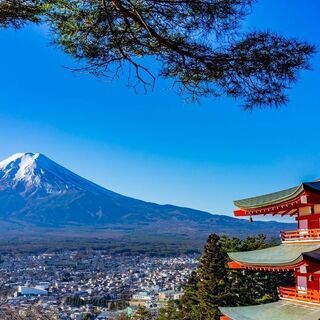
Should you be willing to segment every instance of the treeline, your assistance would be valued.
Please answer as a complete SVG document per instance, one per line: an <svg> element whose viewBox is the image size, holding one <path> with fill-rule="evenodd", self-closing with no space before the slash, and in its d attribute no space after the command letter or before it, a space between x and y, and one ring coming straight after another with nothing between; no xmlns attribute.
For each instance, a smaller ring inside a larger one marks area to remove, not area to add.
<svg viewBox="0 0 320 320"><path fill-rule="evenodd" d="M203 243L203 239L189 240L171 237L167 238L163 237L154 237L146 235L146 236L137 238L125 237L118 239L82 238L58 238L52 237L49 241L44 238L29 239L18 241L14 240L4 240L0 241L0 250L3 256L1 260L5 259L5 255L26 254L38 254L58 252L63 252L67 250L74 251L101 250L106 251L111 255L120 255L124 256L143 255L158 257L163 257L194 254L201 254Z"/></svg>
<svg viewBox="0 0 320 320"><path fill-rule="evenodd" d="M78 295L73 295L75 296L70 296L66 298L65 303L73 307L78 307L86 305L92 305L98 307L104 308L108 308L110 311L121 310L125 309L128 305L129 305L127 301L123 300L113 300L112 301L110 297L94 297L89 299L85 299L81 297Z"/></svg>

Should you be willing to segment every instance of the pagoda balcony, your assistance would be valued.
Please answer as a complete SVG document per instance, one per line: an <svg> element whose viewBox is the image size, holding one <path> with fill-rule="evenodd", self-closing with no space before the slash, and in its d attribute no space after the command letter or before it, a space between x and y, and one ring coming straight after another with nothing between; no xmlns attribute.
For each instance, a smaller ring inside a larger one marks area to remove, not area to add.
<svg viewBox="0 0 320 320"><path fill-rule="evenodd" d="M299 302L310 303L320 305L320 291L316 290L309 290L311 289L305 290L300 290L295 287L280 287L278 288L279 298L283 300L287 300Z"/></svg>
<svg viewBox="0 0 320 320"><path fill-rule="evenodd" d="M320 229L313 229L303 230L299 229L297 230L281 232L281 237L282 243L288 243L303 242L320 241Z"/></svg>

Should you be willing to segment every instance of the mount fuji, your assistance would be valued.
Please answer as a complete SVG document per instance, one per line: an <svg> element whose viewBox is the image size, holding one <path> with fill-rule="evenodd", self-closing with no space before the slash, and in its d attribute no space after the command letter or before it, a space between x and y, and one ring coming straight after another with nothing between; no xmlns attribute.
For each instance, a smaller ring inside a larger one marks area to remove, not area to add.
<svg viewBox="0 0 320 320"><path fill-rule="evenodd" d="M205 237L211 232L242 235L254 234L267 231L270 235L275 235L281 230L288 230L288 224L273 222L255 222L254 226L246 221L222 215L215 215L198 210L170 205L161 205L135 199L113 192L83 178L58 164L40 153L17 153L0 163L0 223L9 224L27 229L32 228L84 228L89 227L98 230L110 230L123 233L146 233L166 235L181 235L189 238L196 237Z"/></svg>

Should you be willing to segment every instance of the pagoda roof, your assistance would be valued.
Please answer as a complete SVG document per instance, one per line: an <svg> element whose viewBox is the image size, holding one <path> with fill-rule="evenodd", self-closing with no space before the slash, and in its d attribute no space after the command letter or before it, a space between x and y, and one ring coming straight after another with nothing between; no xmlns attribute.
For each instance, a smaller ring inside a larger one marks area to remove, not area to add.
<svg viewBox="0 0 320 320"><path fill-rule="evenodd" d="M279 300L281 301L261 305L240 307L223 307L219 308L222 313L226 316L233 320L257 320L255 319L264 320L276 319L279 320L318 320L320 317L320 307L311 305Z"/></svg>
<svg viewBox="0 0 320 320"><path fill-rule="evenodd" d="M298 186L287 189L280 191L259 196L234 201L235 206L242 209L252 209L257 208L264 207L277 204L282 202L286 202L291 200L297 197L305 191L315 192L316 193L320 193L320 181L315 181L311 182L304 182Z"/></svg>
<svg viewBox="0 0 320 320"><path fill-rule="evenodd" d="M319 260L320 262L320 247L319 249L309 252L302 253L304 254L302 255L306 258L311 259L318 262Z"/></svg>
<svg viewBox="0 0 320 320"><path fill-rule="evenodd" d="M319 255L320 244L298 244L300 245L292 244L281 244L281 245L273 247L251 251L239 252L234 252L228 253L229 257L234 261L245 267L286 267L295 266L303 261L304 257L304 254L309 254L314 253L315 257Z"/></svg>

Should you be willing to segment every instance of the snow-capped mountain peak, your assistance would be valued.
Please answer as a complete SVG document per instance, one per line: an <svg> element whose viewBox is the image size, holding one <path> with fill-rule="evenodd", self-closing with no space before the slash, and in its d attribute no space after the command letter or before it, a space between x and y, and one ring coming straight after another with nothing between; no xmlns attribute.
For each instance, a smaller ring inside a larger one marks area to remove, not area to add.
<svg viewBox="0 0 320 320"><path fill-rule="evenodd" d="M0 174L2 182L6 180L11 180L11 184L16 185L19 181L23 181L29 186L33 183L36 187L40 182L40 178L37 173L37 160L40 156L40 153L16 153L4 161L0 162Z"/></svg>
<svg viewBox="0 0 320 320"><path fill-rule="evenodd" d="M70 186L75 187L82 178L72 173L51 160L39 152L35 153L29 153L17 153L6 159L0 163L0 191L9 188L16 190L22 193L33 193L36 191L44 191L47 193L60 193L69 190Z"/></svg>
<svg viewBox="0 0 320 320"><path fill-rule="evenodd" d="M40 153L16 153L14 154L8 158L0 162L0 169L3 170L9 165L18 160L24 160L28 159L29 160L38 158L40 155Z"/></svg>

